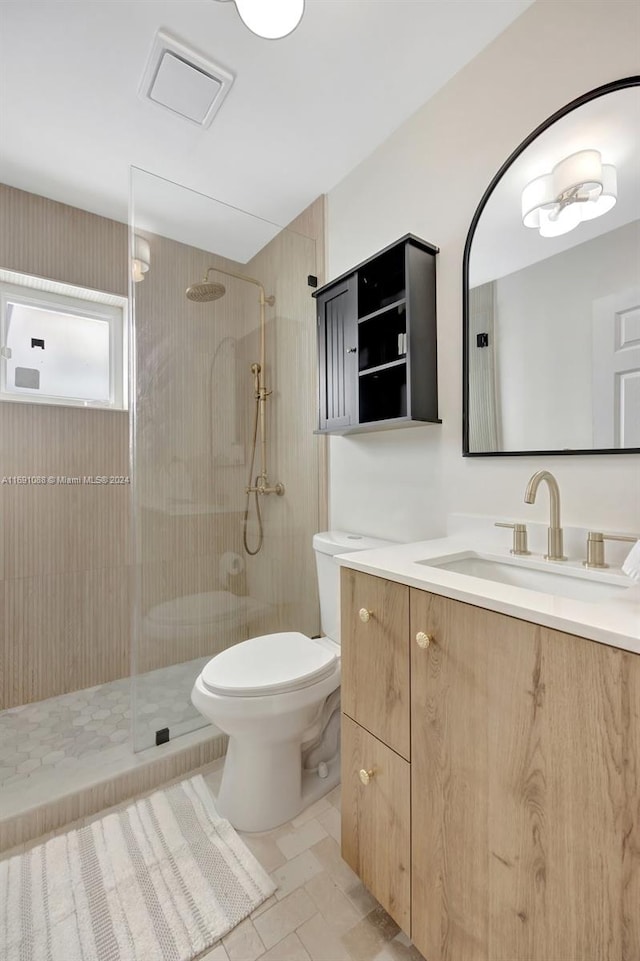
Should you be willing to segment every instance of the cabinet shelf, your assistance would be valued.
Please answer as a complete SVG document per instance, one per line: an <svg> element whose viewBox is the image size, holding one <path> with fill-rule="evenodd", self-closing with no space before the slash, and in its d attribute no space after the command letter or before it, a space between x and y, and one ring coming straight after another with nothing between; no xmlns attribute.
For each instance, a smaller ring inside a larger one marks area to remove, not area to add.
<svg viewBox="0 0 640 961"><path fill-rule="evenodd" d="M383 364L377 366L364 369L359 371L359 377L362 378L372 374L376 374L401 365L406 365L406 357Z"/></svg>
<svg viewBox="0 0 640 961"><path fill-rule="evenodd" d="M346 433L438 422L435 269L436 247L409 234L312 294L317 300L319 381L319 406L318 433Z"/></svg>
<svg viewBox="0 0 640 961"><path fill-rule="evenodd" d="M404 296L390 304L383 306L364 316L358 318L358 323L359 325L367 322L379 316L398 308L406 305L406 298Z"/></svg>

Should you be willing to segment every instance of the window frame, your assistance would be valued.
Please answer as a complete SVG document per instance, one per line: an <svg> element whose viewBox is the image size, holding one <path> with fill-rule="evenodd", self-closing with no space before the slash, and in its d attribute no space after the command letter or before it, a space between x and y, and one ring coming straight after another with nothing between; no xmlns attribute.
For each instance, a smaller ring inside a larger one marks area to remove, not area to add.
<svg viewBox="0 0 640 961"><path fill-rule="evenodd" d="M0 270L0 401L42 404L50 406L70 406L88 409L128 411L128 298L26 275ZM109 326L109 401L41 393L18 393L7 389L7 359L4 355L4 349L7 343L7 303L18 303L25 306L107 322Z"/></svg>

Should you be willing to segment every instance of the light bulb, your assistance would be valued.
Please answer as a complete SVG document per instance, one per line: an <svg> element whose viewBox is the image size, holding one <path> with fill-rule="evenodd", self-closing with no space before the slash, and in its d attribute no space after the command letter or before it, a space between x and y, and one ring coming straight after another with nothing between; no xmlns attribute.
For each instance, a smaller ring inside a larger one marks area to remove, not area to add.
<svg viewBox="0 0 640 961"><path fill-rule="evenodd" d="M144 278L144 274L148 269L148 265L144 265L140 260L134 258L132 261L132 278L135 283L141 282Z"/></svg>
<svg viewBox="0 0 640 961"><path fill-rule="evenodd" d="M145 273L149 270L150 262L150 247L148 242L139 235L134 235L133 255L131 265L132 277L135 283L142 281Z"/></svg>
<svg viewBox="0 0 640 961"><path fill-rule="evenodd" d="M304 0L235 0L238 13L245 24L254 34L267 39L280 39L291 33L299 24L304 11Z"/></svg>
<svg viewBox="0 0 640 961"><path fill-rule="evenodd" d="M581 213L578 205L572 204L559 210L553 209L552 210L544 209L540 209L540 221L539 232L542 237L554 237L567 233L575 228L581 221Z"/></svg>

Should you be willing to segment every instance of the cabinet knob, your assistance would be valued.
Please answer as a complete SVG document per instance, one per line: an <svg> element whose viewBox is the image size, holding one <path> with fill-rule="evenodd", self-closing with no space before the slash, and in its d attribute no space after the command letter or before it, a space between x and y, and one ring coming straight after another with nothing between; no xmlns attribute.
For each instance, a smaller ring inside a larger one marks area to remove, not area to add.
<svg viewBox="0 0 640 961"><path fill-rule="evenodd" d="M363 623L367 623L370 619L374 612L368 610L362 607L359 611L359 618Z"/></svg>
<svg viewBox="0 0 640 961"><path fill-rule="evenodd" d="M371 780L374 776L374 772L372 768L371 770L362 769L359 772L359 777L363 785L368 785Z"/></svg>
<svg viewBox="0 0 640 961"><path fill-rule="evenodd" d="M433 635L421 631L416 634L416 641L419 647L424 649L428 648L430 644L434 639Z"/></svg>
<svg viewBox="0 0 640 961"><path fill-rule="evenodd" d="M350 347L346 348L346 353L348 354L355 353L357 352L357 348L355 347Z"/></svg>

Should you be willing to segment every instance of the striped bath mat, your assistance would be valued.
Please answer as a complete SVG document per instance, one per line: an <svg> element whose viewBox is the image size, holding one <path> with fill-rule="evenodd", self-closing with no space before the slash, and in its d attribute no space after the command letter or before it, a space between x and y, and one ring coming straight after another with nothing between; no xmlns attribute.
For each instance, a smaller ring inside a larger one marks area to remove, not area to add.
<svg viewBox="0 0 640 961"><path fill-rule="evenodd" d="M219 816L201 775L134 803L78 830L54 838L24 854L0 862L0 958L4 961L190 961L219 940L274 892L275 886L229 823Z"/></svg>

